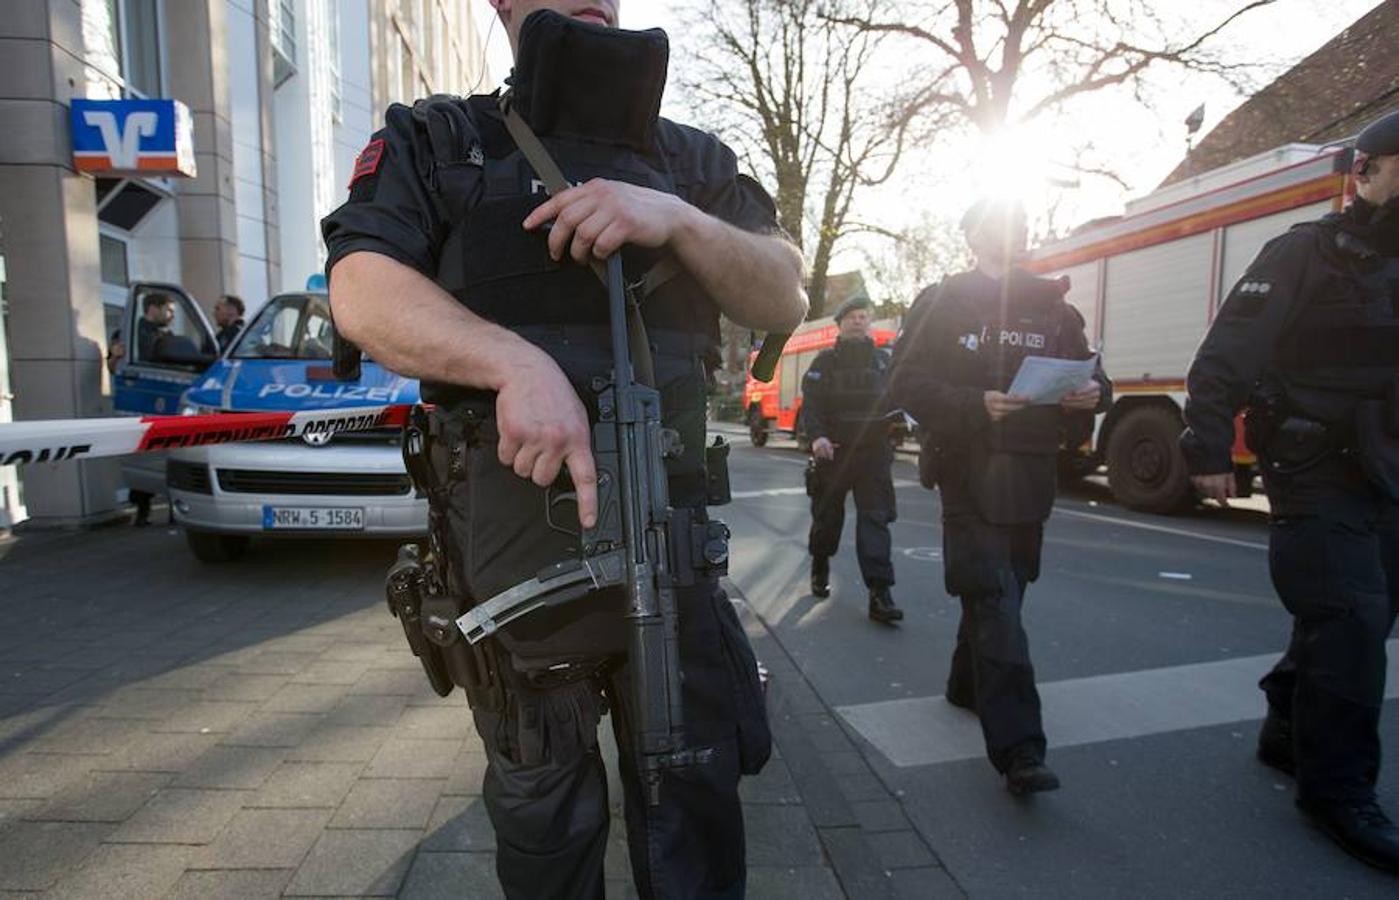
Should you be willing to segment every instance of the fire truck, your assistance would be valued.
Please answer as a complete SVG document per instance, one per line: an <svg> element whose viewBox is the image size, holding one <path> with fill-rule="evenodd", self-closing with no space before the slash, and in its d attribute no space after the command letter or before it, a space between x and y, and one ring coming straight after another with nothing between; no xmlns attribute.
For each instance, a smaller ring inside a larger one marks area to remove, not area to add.
<svg viewBox="0 0 1399 900"><path fill-rule="evenodd" d="M804 323L795 330L784 347L773 380L766 384L755 380L750 374L745 385L743 403L753 446L764 447L771 433L782 432L796 438L802 449L806 449L805 439L799 432L799 416L802 402L801 385L804 376L816 355L823 349L834 346L838 335L838 327L830 316ZM873 323L870 334L876 345L882 347L893 343L898 331L898 319L888 319ZM754 354L749 359L750 373L752 365Z"/></svg>
<svg viewBox="0 0 1399 900"><path fill-rule="evenodd" d="M1106 463L1108 482L1117 501L1130 508L1157 513L1176 511L1194 497L1177 440L1183 427L1184 381L1193 354L1224 297L1265 243L1296 224L1342 208L1348 189L1349 151L1293 143L1165 187L1128 204L1123 216L1088 224L1069 237L1036 248L1026 266L1040 275L1068 277L1068 299L1084 316L1090 341L1102 347L1104 365L1116 386L1115 405L1099 420L1086 456L1090 468ZM1240 491L1246 495L1253 482L1254 464L1238 430L1234 458Z"/></svg>

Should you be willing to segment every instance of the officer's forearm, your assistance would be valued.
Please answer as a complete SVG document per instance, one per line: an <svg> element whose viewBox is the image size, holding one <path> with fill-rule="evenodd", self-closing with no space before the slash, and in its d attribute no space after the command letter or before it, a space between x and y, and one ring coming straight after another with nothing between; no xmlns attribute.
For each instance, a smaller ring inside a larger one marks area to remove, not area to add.
<svg viewBox="0 0 1399 900"><path fill-rule="evenodd" d="M687 207L669 245L685 267L728 317L742 326L772 332L791 332L807 314L808 302L803 285L803 261L800 251L788 241L778 236L757 234L736 228L693 207Z"/></svg>
<svg viewBox="0 0 1399 900"><path fill-rule="evenodd" d="M385 255L363 251L349 254L335 264L330 277L330 298L337 331L366 351L376 361L399 375L485 389L498 389L512 362L518 362L522 353L533 352L534 347L507 330L477 317L420 272Z"/></svg>

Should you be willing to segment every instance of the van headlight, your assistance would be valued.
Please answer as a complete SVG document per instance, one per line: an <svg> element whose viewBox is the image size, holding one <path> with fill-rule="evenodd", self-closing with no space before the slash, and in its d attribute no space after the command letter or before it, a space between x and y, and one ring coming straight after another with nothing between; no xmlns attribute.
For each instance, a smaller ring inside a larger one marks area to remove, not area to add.
<svg viewBox="0 0 1399 900"><path fill-rule="evenodd" d="M183 416L212 415L218 414L222 411L215 407L205 406L187 402L183 402L180 407L179 414Z"/></svg>

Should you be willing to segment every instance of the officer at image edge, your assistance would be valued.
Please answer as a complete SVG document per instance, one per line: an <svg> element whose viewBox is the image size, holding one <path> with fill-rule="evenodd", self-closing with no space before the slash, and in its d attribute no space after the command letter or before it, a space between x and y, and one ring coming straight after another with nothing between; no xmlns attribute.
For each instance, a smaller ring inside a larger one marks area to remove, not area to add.
<svg viewBox="0 0 1399 900"><path fill-rule="evenodd" d="M1260 459L1270 510L1269 568L1273 585L1294 622L1290 645L1274 669L1259 682L1268 703L1256 753L1262 762L1296 778L1298 808L1344 849L1373 866L1399 873L1399 830L1377 803L1375 788L1381 761L1379 722L1385 693L1386 643L1399 609L1399 110L1370 123L1354 141L1353 173L1357 196L1345 211L1300 224L1266 244L1222 304L1189 369L1182 450L1199 494L1226 505L1238 492L1231 458L1236 413L1245 408L1248 444Z"/></svg>

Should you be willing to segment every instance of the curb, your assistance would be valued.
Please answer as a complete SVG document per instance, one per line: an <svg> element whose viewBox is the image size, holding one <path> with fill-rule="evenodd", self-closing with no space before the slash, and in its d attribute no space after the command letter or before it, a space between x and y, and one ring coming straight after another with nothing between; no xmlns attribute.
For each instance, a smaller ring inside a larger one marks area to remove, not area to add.
<svg viewBox="0 0 1399 900"><path fill-rule="evenodd" d="M908 818L901 799L878 777L830 707L822 699L776 637L747 602L746 595L728 578L723 580L757 655L770 674L767 695L769 720L777 750L789 768L799 796L831 866L847 897L862 900L881 898L963 898L967 896Z"/></svg>

